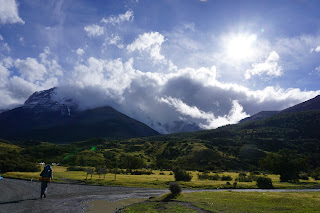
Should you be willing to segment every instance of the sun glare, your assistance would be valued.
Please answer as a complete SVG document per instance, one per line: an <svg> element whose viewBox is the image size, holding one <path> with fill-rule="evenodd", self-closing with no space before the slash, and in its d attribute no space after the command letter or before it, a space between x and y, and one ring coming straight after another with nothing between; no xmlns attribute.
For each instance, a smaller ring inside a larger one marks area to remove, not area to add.
<svg viewBox="0 0 320 213"><path fill-rule="evenodd" d="M255 34L249 35L243 34L239 34L230 37L229 41L227 41L227 45L226 48L227 54L231 59L236 60L243 60L249 58L254 55L255 49L253 46L257 38Z"/></svg>

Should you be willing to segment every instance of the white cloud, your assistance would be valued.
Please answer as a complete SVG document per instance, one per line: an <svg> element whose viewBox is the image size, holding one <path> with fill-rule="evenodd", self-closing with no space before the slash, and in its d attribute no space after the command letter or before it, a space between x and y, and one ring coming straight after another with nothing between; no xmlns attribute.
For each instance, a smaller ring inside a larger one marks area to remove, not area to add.
<svg viewBox="0 0 320 213"><path fill-rule="evenodd" d="M120 22L128 21L132 21L134 17L133 15L133 11L129 11L131 10L127 11L126 12L126 13L118 15L119 16L111 16L108 18L103 18L101 21L101 23L105 23L107 24L109 23L113 25L118 24L122 23Z"/></svg>
<svg viewBox="0 0 320 213"><path fill-rule="evenodd" d="M82 55L86 52L81 48L78 48L76 51L77 54L81 56Z"/></svg>
<svg viewBox="0 0 320 213"><path fill-rule="evenodd" d="M34 82L40 80L44 80L44 76L47 72L47 71L44 65L39 63L36 58L31 58L27 57L26 60L17 59L15 62L15 67L18 68L19 72L20 73L22 77L31 82Z"/></svg>
<svg viewBox="0 0 320 213"><path fill-rule="evenodd" d="M21 36L19 39L20 43L23 44L24 44L24 37Z"/></svg>
<svg viewBox="0 0 320 213"><path fill-rule="evenodd" d="M315 68L315 71L320 72L320 66L319 66Z"/></svg>
<svg viewBox="0 0 320 213"><path fill-rule="evenodd" d="M263 63L259 63L255 64L252 65L253 69L250 69L246 70L245 77L246 79L250 79L251 77L252 76L257 75L261 76L259 75L265 74L272 77L277 77L282 75L282 67L278 65L277 61L278 61L280 57L279 56L275 51L272 51L268 57Z"/></svg>
<svg viewBox="0 0 320 213"><path fill-rule="evenodd" d="M4 40L3 36L0 34L0 41Z"/></svg>
<svg viewBox="0 0 320 213"><path fill-rule="evenodd" d="M160 61L164 59L165 57L160 53L161 49L161 46L164 41L164 37L158 32L152 32L148 33L145 33L141 35L139 35L137 39L131 44L127 46L128 51L131 52L135 51L137 50L141 52L144 51L148 52L150 55L150 57L157 61Z"/></svg>
<svg viewBox="0 0 320 213"><path fill-rule="evenodd" d="M267 87L262 90L251 90L248 88L237 84L223 83L215 79L216 74L216 70L215 66L208 68L204 67L197 69L190 68L178 69L173 72L164 73L156 72L144 72L137 70L133 67L133 58L124 63L121 59L110 60L91 57L85 63L76 65L72 73L70 81L64 83L65 89L61 89L63 95L68 95L75 100L77 100L83 108L91 108L105 105L109 105L131 117L145 123L163 133L167 133L166 124L171 124L175 121L182 120L196 123L203 128L215 128L223 125L235 123L251 114L264 110L280 110L311 98L319 94L320 91L302 91L294 88L285 90L277 87ZM277 56L272 53L268 60L276 60Z"/></svg>
<svg viewBox="0 0 320 213"><path fill-rule="evenodd" d="M3 24L10 24L19 23L24 24L25 22L19 17L18 10L18 5L15 0L0 0L0 23Z"/></svg>
<svg viewBox="0 0 320 213"><path fill-rule="evenodd" d="M0 43L0 51L5 50L3 51L10 52L11 51L10 47L8 43Z"/></svg>
<svg viewBox="0 0 320 213"><path fill-rule="evenodd" d="M320 46L317 46L315 49L316 52L320 52Z"/></svg>
<svg viewBox="0 0 320 213"><path fill-rule="evenodd" d="M84 27L84 29L90 37L95 37L100 36L104 34L104 28L98 25L94 24L93 25L89 25Z"/></svg>
<svg viewBox="0 0 320 213"><path fill-rule="evenodd" d="M190 106L185 103L179 99L174 98L170 97L160 97L162 98L158 98L157 101L168 104L169 105L175 108L177 111L183 115L186 115L191 117L194 118L209 120L214 120L215 118L214 114L210 112L208 113L198 109L196 106Z"/></svg>
<svg viewBox="0 0 320 213"><path fill-rule="evenodd" d="M41 54L39 54L39 58L32 58L28 57L25 59L13 59L9 57L0 60L0 109L4 109L11 108L23 103L33 92L48 89L57 86L59 83L59 79L63 74L61 67L56 60L52 59L52 56L49 48L47 46ZM14 71L17 70L18 72Z"/></svg>
<svg viewBox="0 0 320 213"><path fill-rule="evenodd" d="M120 39L119 35L116 35L112 34L111 36L106 38L105 43L104 41L103 46L112 45L114 45L118 47L119 49L123 49L124 47L124 46L121 41L121 37Z"/></svg>

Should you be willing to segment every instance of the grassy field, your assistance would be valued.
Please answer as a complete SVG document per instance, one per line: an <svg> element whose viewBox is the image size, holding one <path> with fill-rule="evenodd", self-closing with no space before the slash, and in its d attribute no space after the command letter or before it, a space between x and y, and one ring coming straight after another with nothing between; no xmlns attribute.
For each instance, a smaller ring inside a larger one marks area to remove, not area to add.
<svg viewBox="0 0 320 213"><path fill-rule="evenodd" d="M198 192L181 194L170 202L161 202L159 198L151 200L147 202L136 204L127 207L122 211L126 213L129 212L133 213L137 212L148 212L152 213L159 212L193 212L192 207L200 208L208 211L215 212L235 213L252 212L281 212L285 213L298 212L304 213L309 212L320 212L320 193L316 192L296 192L292 193L284 192L235 192L223 191L221 192Z"/></svg>
<svg viewBox="0 0 320 213"><path fill-rule="evenodd" d="M137 175L117 174L115 179L115 175L109 173L105 175L105 180L102 174L99 180L99 174L93 174L92 179L89 175L87 180L85 180L86 176L86 172L80 171L67 171L67 167L57 166L53 166L54 182L74 182L98 185L123 186L132 187L159 188L168 188L168 183L174 181L174 177L170 171L163 171L164 175L160 175L160 171L156 170L153 171L154 174L148 175ZM239 174L235 172L228 172L218 173L220 176L225 175L229 175L234 179L231 181L226 181L202 180L198 179L197 172L191 172L193 176L192 180L189 182L185 182L181 181L180 184L183 188L201 188L206 189L227 188L231 188L235 180ZM274 187L286 189L295 188L297 189L302 188L311 188L315 186L320 186L320 181L316 181L311 178L308 180L302 180L298 183L283 183L279 181L279 175L268 175L268 177L272 179ZM2 175L6 177L38 180L40 172L9 172ZM237 182L237 188L257 188L255 180L252 182ZM232 185L227 185L227 182L228 182Z"/></svg>

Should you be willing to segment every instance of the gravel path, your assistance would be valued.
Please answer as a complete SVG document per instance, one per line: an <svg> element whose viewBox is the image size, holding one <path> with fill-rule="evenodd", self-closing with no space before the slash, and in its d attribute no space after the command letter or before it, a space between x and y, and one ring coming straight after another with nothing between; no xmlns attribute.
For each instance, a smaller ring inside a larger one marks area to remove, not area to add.
<svg viewBox="0 0 320 213"><path fill-rule="evenodd" d="M168 190L162 189L150 189L138 188L118 187L98 186L67 184L51 183L48 188L47 198L40 199L40 183L22 180L10 179L0 180L0 213L7 213L11 212L20 213L30 213L57 212L62 213L66 212L71 213L76 213L83 212L88 205L87 202L98 200L116 201L129 198L147 198L153 196L157 196L168 192Z"/></svg>

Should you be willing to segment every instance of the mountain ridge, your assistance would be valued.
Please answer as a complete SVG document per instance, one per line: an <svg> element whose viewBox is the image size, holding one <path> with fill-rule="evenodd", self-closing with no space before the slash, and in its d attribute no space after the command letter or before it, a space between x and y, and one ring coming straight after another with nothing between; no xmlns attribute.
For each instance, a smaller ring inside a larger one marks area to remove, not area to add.
<svg viewBox="0 0 320 213"><path fill-rule="evenodd" d="M280 111L262 111L255 114L249 117L245 118L238 122L241 123L239 124L243 123L256 121L264 119L271 117L280 113L299 112L313 110L320 110L320 95L318 95L313 98L285 109Z"/></svg>
<svg viewBox="0 0 320 213"><path fill-rule="evenodd" d="M88 139L93 137L112 138L122 138L141 137L159 135L159 133L148 126L121 113L109 106L100 107L84 110L79 110L76 104L70 99L55 99L55 88L34 93L27 99L24 105L1 113L0 116L0 138L15 140L36 140L60 143L71 142Z"/></svg>

